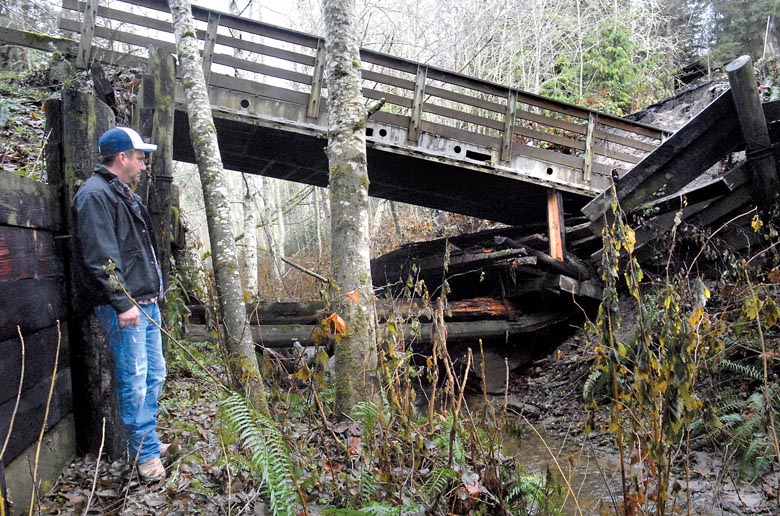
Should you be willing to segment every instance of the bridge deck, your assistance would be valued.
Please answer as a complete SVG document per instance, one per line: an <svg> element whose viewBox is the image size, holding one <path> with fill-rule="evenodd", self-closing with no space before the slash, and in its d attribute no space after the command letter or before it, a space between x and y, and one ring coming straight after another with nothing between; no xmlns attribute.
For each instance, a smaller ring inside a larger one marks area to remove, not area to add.
<svg viewBox="0 0 780 516"><path fill-rule="evenodd" d="M509 223L536 221L545 218L546 189L554 188L566 193L566 209L578 209L608 186L612 169L627 170L658 146L666 135L660 130L426 65L362 49L363 95L368 99L385 99L386 105L366 124L371 195ZM327 135L327 92L324 86L324 39L200 7L192 6L203 45L204 65L225 168L325 186L327 182L327 162L323 151ZM167 3L163 0L138 0L112 1L110 8L93 1L64 0L60 29L79 34L79 62L83 67L91 58L110 64L142 64L150 44L176 53ZM174 160L194 161L189 138L182 93L177 95Z"/></svg>

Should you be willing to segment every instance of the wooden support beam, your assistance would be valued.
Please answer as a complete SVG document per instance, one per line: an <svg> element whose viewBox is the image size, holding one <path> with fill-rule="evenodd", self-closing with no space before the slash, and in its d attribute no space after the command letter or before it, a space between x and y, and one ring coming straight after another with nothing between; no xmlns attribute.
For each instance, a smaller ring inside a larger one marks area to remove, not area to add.
<svg viewBox="0 0 780 516"><path fill-rule="evenodd" d="M589 112L585 146L583 176L584 181L590 182L591 180L593 160L593 155L595 135L595 128L597 120L597 115L593 112Z"/></svg>
<svg viewBox="0 0 780 516"><path fill-rule="evenodd" d="M505 114L504 129L502 139L501 162L508 162L511 156L511 151L513 139L516 117L518 93L516 90L509 90L507 97L507 106Z"/></svg>
<svg viewBox="0 0 780 516"><path fill-rule="evenodd" d="M93 35L95 30L97 13L99 5L99 0L89 0L86 6L80 32L81 34L80 38L76 64L78 68L85 69L88 67L91 52Z"/></svg>
<svg viewBox="0 0 780 516"><path fill-rule="evenodd" d="M565 257L565 227L563 209L562 196L561 192L554 189L547 189L548 220L550 251L550 256L559 261L564 261Z"/></svg>
<svg viewBox="0 0 780 516"><path fill-rule="evenodd" d="M321 102L321 95L324 73L326 56L324 40L320 39L318 44L313 73L312 82L307 109L307 118L318 119Z"/></svg>
<svg viewBox="0 0 780 516"><path fill-rule="evenodd" d="M205 36L203 55L203 72L206 85L208 86L211 72L211 68L216 41L217 37L217 33L220 21L220 14L209 12L207 30Z"/></svg>
<svg viewBox="0 0 780 516"><path fill-rule="evenodd" d="M761 211L768 211L771 207L778 192L778 179L776 165L766 121L758 93L752 62L749 56L745 55L734 60L725 67L729 79L733 100L739 120L743 136L746 143L746 154L751 167L752 180L751 184L754 197Z"/></svg>
<svg viewBox="0 0 780 516"><path fill-rule="evenodd" d="M408 130L407 141L411 143L418 143L419 139L423 106L424 102L425 84L427 76L427 67L422 65L418 65L417 71L412 109Z"/></svg>

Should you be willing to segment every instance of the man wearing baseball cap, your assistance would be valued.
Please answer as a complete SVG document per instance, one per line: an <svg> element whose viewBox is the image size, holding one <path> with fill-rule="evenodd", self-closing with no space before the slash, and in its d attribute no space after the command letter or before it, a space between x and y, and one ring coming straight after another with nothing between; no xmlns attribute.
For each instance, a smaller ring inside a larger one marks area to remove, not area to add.
<svg viewBox="0 0 780 516"><path fill-rule="evenodd" d="M137 132L127 127L116 127L104 133L99 140L99 162L92 175L79 189L74 199L74 258L76 278L82 294L79 298L89 302L104 329L116 365L114 377L120 413L129 447L130 459L135 463L141 480L151 482L164 479L166 472L160 460L161 444L156 431L158 400L166 374L159 327L161 319L157 301L163 291L162 278L155 236L149 214L140 197L131 190L130 185L138 181L145 166L146 153L156 151L157 145L145 143Z"/></svg>

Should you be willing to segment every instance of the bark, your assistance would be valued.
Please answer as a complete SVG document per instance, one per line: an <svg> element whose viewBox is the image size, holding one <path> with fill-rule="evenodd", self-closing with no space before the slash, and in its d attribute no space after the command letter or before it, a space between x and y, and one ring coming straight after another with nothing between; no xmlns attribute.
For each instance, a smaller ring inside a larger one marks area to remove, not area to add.
<svg viewBox="0 0 780 516"><path fill-rule="evenodd" d="M218 300L221 312L229 367L234 387L243 390L251 406L268 415L268 408L263 381L260 373L244 305L236 245L231 228L230 208L216 132L211 111L191 8L189 0L171 0L169 4L171 9L181 76L183 82L190 127L190 135L194 148L202 185L212 252L212 259Z"/></svg>
<svg viewBox="0 0 780 516"><path fill-rule="evenodd" d="M369 249L368 178L365 139L366 114L363 105L361 67L354 15L354 0L325 0L322 4L325 32L327 62L325 79L328 91L329 141L327 149L331 197L332 249L334 286L332 296L335 311L347 322L347 331L336 347L336 399L335 410L337 414L348 414L357 401L372 399L376 393L376 325L373 307Z"/></svg>
<svg viewBox="0 0 780 516"><path fill-rule="evenodd" d="M257 230L256 213L254 177L247 177L244 175L246 189L243 203L244 215L244 236L243 240L244 248L244 273L245 277L244 286L244 291L254 298L258 296L258 285Z"/></svg>

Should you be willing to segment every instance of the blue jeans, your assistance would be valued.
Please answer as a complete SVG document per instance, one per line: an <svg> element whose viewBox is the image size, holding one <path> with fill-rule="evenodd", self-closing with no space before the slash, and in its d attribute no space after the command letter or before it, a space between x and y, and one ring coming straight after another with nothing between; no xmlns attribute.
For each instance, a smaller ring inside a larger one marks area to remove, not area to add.
<svg viewBox="0 0 780 516"><path fill-rule="evenodd" d="M125 436L128 442L131 462L137 459L139 464L159 456L160 442L156 431L157 423L158 401L166 374L166 369L162 349L160 329L149 320L161 323L160 311L156 303L141 305L140 322L139 326L119 328L117 314L109 304L95 307L96 316L105 330L108 342L115 361L115 380L120 415L124 424Z"/></svg>

